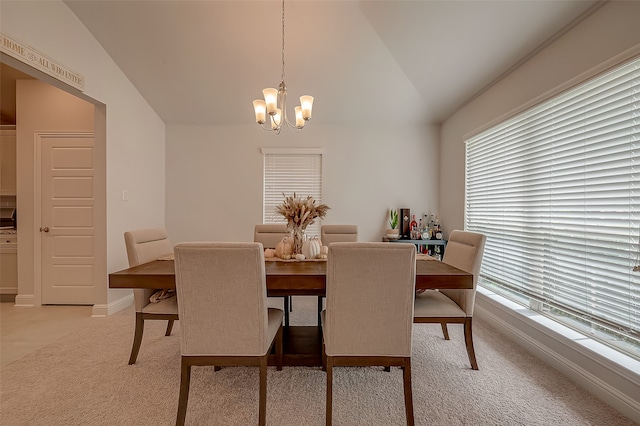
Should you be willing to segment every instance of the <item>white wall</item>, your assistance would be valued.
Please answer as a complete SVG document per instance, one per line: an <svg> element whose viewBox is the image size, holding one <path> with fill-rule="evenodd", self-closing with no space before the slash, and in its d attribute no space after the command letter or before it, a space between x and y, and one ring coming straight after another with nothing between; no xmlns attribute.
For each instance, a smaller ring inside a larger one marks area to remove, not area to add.
<svg viewBox="0 0 640 426"><path fill-rule="evenodd" d="M388 126L350 127L327 126L311 120L302 131L294 134L285 129L278 135L264 131L248 116L246 126L167 126L167 227L173 242L192 240L227 240L252 241L254 224L262 222L262 147L304 147L323 148L323 202L332 207L323 223L332 224L358 224L360 241L380 241L387 226L388 209L408 207L417 214L429 211L437 211L437 160L438 156L437 131L435 127L401 128Z"/></svg>
<svg viewBox="0 0 640 426"><path fill-rule="evenodd" d="M583 80L594 73L593 69L640 44L640 2L610 2L546 48L530 60L443 123L441 129L441 162L440 179L442 183L439 200L443 215L452 226L462 229L464 222L464 164L465 150L463 141L466 135L484 127L507 114L511 114L536 99L547 97L569 82Z"/></svg>
<svg viewBox="0 0 640 426"><path fill-rule="evenodd" d="M107 197L107 270L111 272L126 267L127 263L122 233L128 229L146 226L163 226L165 219L165 178L164 159L165 131L164 124L99 44L62 1L25 1L15 2L1 1L0 6L0 27L4 33L58 61L84 76L86 83L84 94L106 105ZM122 297L125 291L112 290L104 293L104 304ZM129 192L129 201L122 201L122 192L126 188Z"/></svg>

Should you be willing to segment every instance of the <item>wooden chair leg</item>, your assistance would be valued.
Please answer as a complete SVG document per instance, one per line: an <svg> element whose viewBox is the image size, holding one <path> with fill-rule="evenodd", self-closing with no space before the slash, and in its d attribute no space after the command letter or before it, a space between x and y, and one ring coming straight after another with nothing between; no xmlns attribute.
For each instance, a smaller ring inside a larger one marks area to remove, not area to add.
<svg viewBox="0 0 640 426"><path fill-rule="evenodd" d="M323 309L323 296L318 296L318 315L317 319L318 321L317 323L320 328L321 325L321 313Z"/></svg>
<svg viewBox="0 0 640 426"><path fill-rule="evenodd" d="M187 409L190 380L191 366L182 357L181 368L181 376L180 389L178 409L176 422L176 426L181 426L185 424L186 414Z"/></svg>
<svg viewBox="0 0 640 426"><path fill-rule="evenodd" d="M266 414L267 392L267 361L268 353L266 355L260 358L259 373L259 426L266 426Z"/></svg>
<svg viewBox="0 0 640 426"><path fill-rule="evenodd" d="M174 320L168 320L167 328L166 331L165 336L170 336L171 334L174 322Z"/></svg>
<svg viewBox="0 0 640 426"><path fill-rule="evenodd" d="M442 330L444 337L445 340L450 340L449 336L446 322L442 322L441 325Z"/></svg>
<svg viewBox="0 0 640 426"><path fill-rule="evenodd" d="M464 331L465 343L470 363L473 370L479 370L478 365L476 360L475 353L473 345L472 332L472 317L466 317L464 325Z"/></svg>
<svg viewBox="0 0 640 426"><path fill-rule="evenodd" d="M326 355L324 338L322 338L321 355L322 371L326 371L327 359Z"/></svg>
<svg viewBox="0 0 640 426"><path fill-rule="evenodd" d="M332 426L332 379L333 365L333 361L331 357L327 357L326 364L326 417L326 426Z"/></svg>
<svg viewBox="0 0 640 426"><path fill-rule="evenodd" d="M411 360L410 357L403 368L404 395L405 403L405 408L407 424L409 426L414 426L414 417L413 402L412 391L411 368Z"/></svg>
<svg viewBox="0 0 640 426"><path fill-rule="evenodd" d="M279 328L275 338L276 350L275 348L276 354L276 363L277 371L281 371L283 364L283 327L282 324Z"/></svg>
<svg viewBox="0 0 640 426"><path fill-rule="evenodd" d="M134 337L130 358L128 364L131 365L135 364L138 355L142 340L144 328L144 323L143 314L140 312L136 312L135 328Z"/></svg>
<svg viewBox="0 0 640 426"><path fill-rule="evenodd" d="M284 299L284 326L288 326L289 324L290 301L290 296L285 296Z"/></svg>

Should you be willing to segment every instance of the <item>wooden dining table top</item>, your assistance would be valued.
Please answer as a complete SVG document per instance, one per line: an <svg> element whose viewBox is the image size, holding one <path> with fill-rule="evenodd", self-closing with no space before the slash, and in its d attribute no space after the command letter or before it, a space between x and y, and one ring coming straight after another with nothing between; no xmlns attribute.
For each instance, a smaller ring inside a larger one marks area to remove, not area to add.
<svg viewBox="0 0 640 426"><path fill-rule="evenodd" d="M265 261L265 267L267 292L269 296L290 295L325 295L327 261ZM132 267L109 274L109 288L139 288L162 289L175 289L175 272L173 260L156 260L151 262ZM416 289L473 289L473 275L464 271L437 260L427 259L416 260Z"/></svg>

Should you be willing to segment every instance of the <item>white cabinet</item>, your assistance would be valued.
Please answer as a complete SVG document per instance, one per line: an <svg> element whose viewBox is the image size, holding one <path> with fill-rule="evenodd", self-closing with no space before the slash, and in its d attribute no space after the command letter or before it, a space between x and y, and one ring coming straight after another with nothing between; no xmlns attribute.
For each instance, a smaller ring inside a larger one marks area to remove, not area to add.
<svg viewBox="0 0 640 426"><path fill-rule="evenodd" d="M17 237L15 234L11 235L6 235L2 234L0 242L0 296L5 295L14 295L18 293L17 264Z"/></svg>
<svg viewBox="0 0 640 426"><path fill-rule="evenodd" d="M15 126L0 126L0 195L16 195L16 133Z"/></svg>

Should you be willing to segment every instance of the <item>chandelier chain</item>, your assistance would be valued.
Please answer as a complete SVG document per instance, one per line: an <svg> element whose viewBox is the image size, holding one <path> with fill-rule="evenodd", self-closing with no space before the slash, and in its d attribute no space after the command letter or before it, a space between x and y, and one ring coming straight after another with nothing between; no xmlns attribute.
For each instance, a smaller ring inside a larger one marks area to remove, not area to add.
<svg viewBox="0 0 640 426"><path fill-rule="evenodd" d="M282 5L282 82L284 82L285 78L285 1L283 0Z"/></svg>

